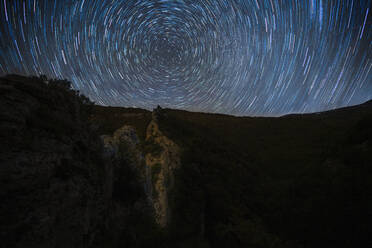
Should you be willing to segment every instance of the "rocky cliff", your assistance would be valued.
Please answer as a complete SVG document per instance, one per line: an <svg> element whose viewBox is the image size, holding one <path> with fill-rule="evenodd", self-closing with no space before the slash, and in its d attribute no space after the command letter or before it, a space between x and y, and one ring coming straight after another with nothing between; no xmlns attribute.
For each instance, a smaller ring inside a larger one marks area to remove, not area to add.
<svg viewBox="0 0 372 248"><path fill-rule="evenodd" d="M104 155L113 165L108 168L115 168L115 166L121 166L116 160L122 161L123 159L127 160L127 164L137 173L140 179L140 183L144 190L147 198L147 202L152 209L156 222L161 228L166 228L171 216L171 210L168 201L169 196L175 184L175 171L180 165L180 149L177 144L164 135L159 129L157 117L161 114L159 109L155 109L152 115L152 119L147 127L145 145L141 145L140 140L134 127L126 125L116 130L112 136L106 135L101 135L105 150ZM121 182L119 181L123 179L112 179L114 176L112 171L108 172L110 180ZM112 194L112 189L108 189L108 195Z"/></svg>
<svg viewBox="0 0 372 248"><path fill-rule="evenodd" d="M0 196L1 200L0 215L0 238L2 247L79 247L90 246L99 238L107 208L105 198L109 198L103 190L107 183L102 176L105 172L104 164L100 155L101 146L100 141L91 135L89 124L85 121L83 105L78 96L74 92L58 88L60 86L47 85L37 78L10 77L1 79L0 88L0 145L0 177L1 185Z"/></svg>
<svg viewBox="0 0 372 248"><path fill-rule="evenodd" d="M113 134L99 137L89 122L90 104L64 81L49 81L44 78L11 76L0 79L0 208L0 247L46 247L50 248L65 247L143 247L148 242L155 245L155 227L153 223L152 210L143 187L145 179L141 177L145 162L144 157L137 148L139 141L133 128L124 125Z"/></svg>
<svg viewBox="0 0 372 248"><path fill-rule="evenodd" d="M153 111L153 117L147 128L146 137L146 142L151 146L156 148L146 154L147 183L152 185L151 190L151 201L155 209L156 219L157 223L162 227L166 227L170 220L171 216L171 211L168 200L170 194L175 184L175 171L180 165L180 149L176 143L175 143L167 137L160 131L157 119L159 114L161 114L159 109Z"/></svg>

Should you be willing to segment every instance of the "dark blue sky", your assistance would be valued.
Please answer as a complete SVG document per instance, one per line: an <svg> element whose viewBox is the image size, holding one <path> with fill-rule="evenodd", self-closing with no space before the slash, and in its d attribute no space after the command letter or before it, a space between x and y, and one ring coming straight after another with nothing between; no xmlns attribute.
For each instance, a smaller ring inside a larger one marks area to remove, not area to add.
<svg viewBox="0 0 372 248"><path fill-rule="evenodd" d="M15 73L30 75L45 74L53 78L66 78L98 104L146 108L150 109L159 104L164 107L185 109L194 111L215 112L239 115L260 115L273 116L295 112L313 112L361 103L372 98L372 0L179 0L128 1L111 0L0 0L0 74Z"/></svg>

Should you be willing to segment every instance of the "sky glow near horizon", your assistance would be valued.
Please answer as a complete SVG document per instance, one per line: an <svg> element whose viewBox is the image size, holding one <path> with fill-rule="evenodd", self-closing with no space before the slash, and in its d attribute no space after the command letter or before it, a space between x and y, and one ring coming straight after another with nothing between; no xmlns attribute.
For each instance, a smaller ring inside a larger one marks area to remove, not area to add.
<svg viewBox="0 0 372 248"><path fill-rule="evenodd" d="M98 104L151 109L157 105L172 108L239 115L255 115L274 116L295 112L300 113L321 111L360 103L372 99L372 0L180 0L126 0L0 0L0 75L15 73L30 75L44 74L52 78L64 78L70 80L74 86Z"/></svg>

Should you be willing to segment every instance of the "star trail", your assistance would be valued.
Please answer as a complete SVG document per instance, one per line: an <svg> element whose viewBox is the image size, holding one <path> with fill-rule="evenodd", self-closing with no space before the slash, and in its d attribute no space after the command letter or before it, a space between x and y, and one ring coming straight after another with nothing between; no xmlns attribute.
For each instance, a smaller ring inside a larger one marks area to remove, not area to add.
<svg viewBox="0 0 372 248"><path fill-rule="evenodd" d="M98 104L151 109L158 105L171 108L239 115L253 115L274 116L295 112L300 113L321 111L360 103L372 99L372 0L148 0L0 0L0 74L46 75L51 78L69 79L75 87Z"/></svg>

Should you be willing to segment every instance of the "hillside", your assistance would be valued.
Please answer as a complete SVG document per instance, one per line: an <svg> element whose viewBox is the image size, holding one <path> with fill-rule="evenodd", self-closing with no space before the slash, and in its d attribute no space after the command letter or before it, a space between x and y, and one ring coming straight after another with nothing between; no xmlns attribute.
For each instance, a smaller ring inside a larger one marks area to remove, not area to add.
<svg viewBox="0 0 372 248"><path fill-rule="evenodd" d="M205 235L213 247L281 247L289 243L307 247L361 247L370 243L371 231L370 224L371 218L372 166L372 106L370 102L362 105L317 114L291 115L278 118L256 118L194 113L184 111L164 110L160 125L168 136L183 147L182 170L178 179L179 187L176 197L175 206L182 213L180 223L190 222L190 230L194 230L198 223L192 223L204 211L205 217ZM204 210L193 204L204 200Z"/></svg>
<svg viewBox="0 0 372 248"><path fill-rule="evenodd" d="M4 247L248 247L318 248L323 247L369 247L372 243L372 168L372 102L350 107L319 113L289 115L275 118L251 117L237 117L157 108L152 112L140 109L97 106L71 88L67 81L11 75L0 79L0 177L1 181L0 236Z"/></svg>
<svg viewBox="0 0 372 248"><path fill-rule="evenodd" d="M63 80L49 80L45 77L27 77L11 75L0 79L0 224L0 247L33 247L37 248L66 247L147 247L156 243L161 238L152 216L152 211L147 201L136 166L137 161L130 149L131 140L110 146L103 138L99 136L97 128L91 123L93 105L89 100L70 88L70 83ZM127 128L124 132L112 138L126 138L131 129Z"/></svg>

